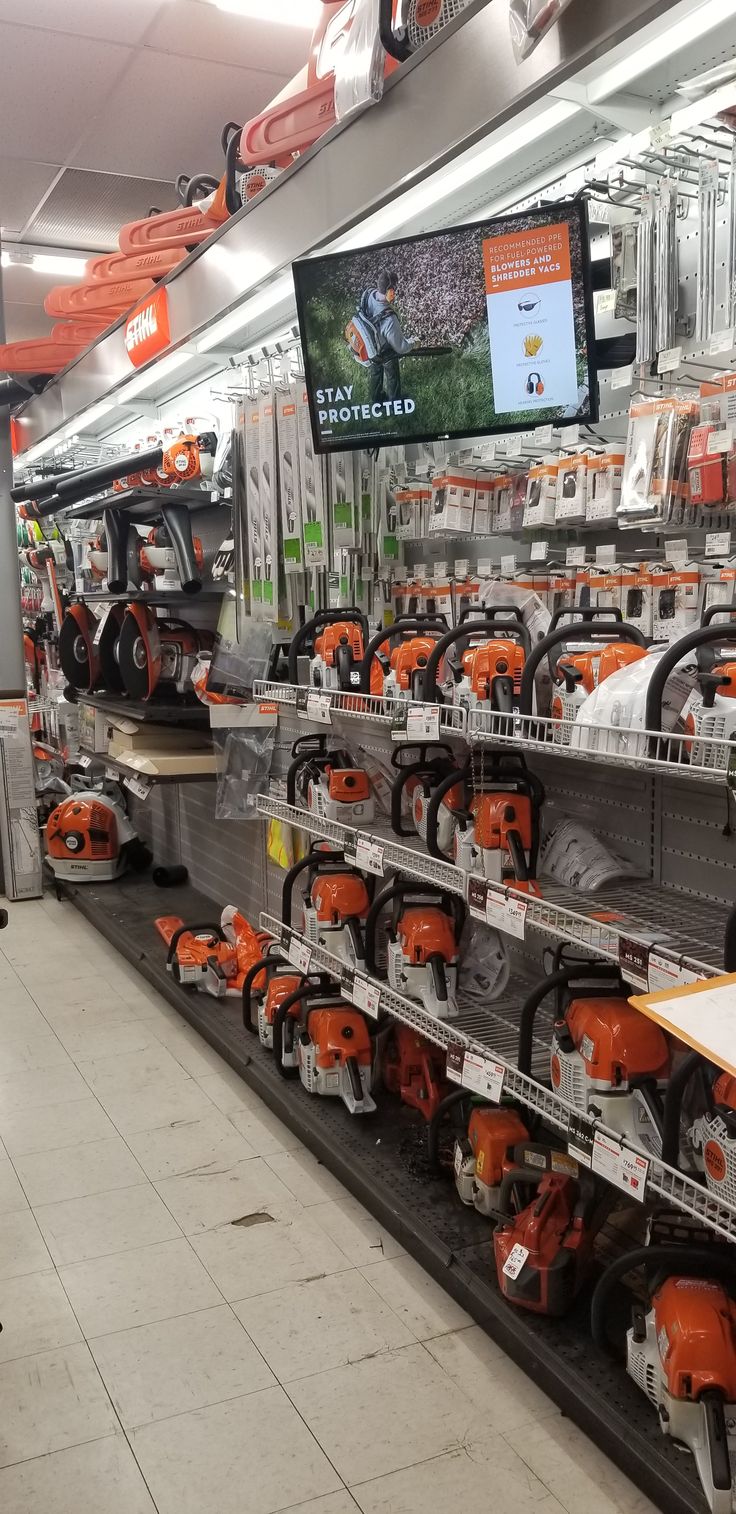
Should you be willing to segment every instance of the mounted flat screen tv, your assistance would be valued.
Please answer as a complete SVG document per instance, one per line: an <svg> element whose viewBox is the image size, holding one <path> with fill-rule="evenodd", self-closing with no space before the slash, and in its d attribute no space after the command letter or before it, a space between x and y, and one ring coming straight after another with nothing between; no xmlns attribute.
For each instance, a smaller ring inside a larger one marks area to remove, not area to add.
<svg viewBox="0 0 736 1514"><path fill-rule="evenodd" d="M587 213L585 204L568 202L457 228L297 262L293 268L315 447L321 452L504 433L545 424L590 423L599 417Z"/></svg>

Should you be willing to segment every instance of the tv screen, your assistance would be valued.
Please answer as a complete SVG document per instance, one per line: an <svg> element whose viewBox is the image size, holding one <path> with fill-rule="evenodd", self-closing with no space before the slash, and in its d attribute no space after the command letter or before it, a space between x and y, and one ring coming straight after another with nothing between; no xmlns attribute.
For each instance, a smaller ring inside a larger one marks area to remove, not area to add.
<svg viewBox="0 0 736 1514"><path fill-rule="evenodd" d="M315 447L320 452L524 430L545 423L594 422L598 415L587 212L584 204L568 202L449 230L297 262L293 268Z"/></svg>

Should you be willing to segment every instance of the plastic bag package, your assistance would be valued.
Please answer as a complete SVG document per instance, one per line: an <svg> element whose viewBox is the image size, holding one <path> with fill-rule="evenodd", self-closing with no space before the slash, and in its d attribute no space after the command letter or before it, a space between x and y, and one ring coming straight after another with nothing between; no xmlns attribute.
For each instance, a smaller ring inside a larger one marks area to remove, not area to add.
<svg viewBox="0 0 736 1514"><path fill-rule="evenodd" d="M509 17L511 36L517 63L527 58L550 29L559 19L569 4L571 0L510 0Z"/></svg>
<svg viewBox="0 0 736 1514"><path fill-rule="evenodd" d="M380 40L379 25L380 0L355 0L351 22L336 60L335 73L335 108L338 121L380 100L383 96L385 64L385 54Z"/></svg>
<svg viewBox="0 0 736 1514"><path fill-rule="evenodd" d="M276 731L273 725L265 728L213 728L212 733L217 765L216 820L254 821L260 818L256 806L257 797L268 794Z"/></svg>
<svg viewBox="0 0 736 1514"><path fill-rule="evenodd" d="M510 963L504 942L497 932L480 923L469 919L464 926L460 942L461 969L458 999L461 1010L484 1009L490 1001L500 998L509 983Z"/></svg>
<svg viewBox="0 0 736 1514"><path fill-rule="evenodd" d="M596 833L586 825L574 820L563 820L552 829L543 841L540 857L540 873L567 887L593 892L621 879L639 876L635 866L608 848Z"/></svg>

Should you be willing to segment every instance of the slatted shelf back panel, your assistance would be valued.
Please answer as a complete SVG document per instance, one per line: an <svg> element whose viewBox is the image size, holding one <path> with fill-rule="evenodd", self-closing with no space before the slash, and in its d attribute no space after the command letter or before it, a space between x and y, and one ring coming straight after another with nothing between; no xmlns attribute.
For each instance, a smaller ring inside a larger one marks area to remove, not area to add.
<svg viewBox="0 0 736 1514"><path fill-rule="evenodd" d="M734 869L736 865L736 799L730 795L724 782L722 787L698 786L663 777L658 782L657 802L661 827L661 883L680 892L730 905L736 902Z"/></svg>

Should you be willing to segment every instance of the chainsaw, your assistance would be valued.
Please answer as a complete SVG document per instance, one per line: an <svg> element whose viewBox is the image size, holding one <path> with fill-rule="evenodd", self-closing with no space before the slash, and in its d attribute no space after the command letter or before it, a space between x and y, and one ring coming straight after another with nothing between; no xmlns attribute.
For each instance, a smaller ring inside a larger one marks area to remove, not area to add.
<svg viewBox="0 0 736 1514"><path fill-rule="evenodd" d="M471 607L462 612L460 624L435 643L428 662L425 680L425 697L429 703L451 703L468 710L480 707L506 714L514 713L518 708L523 668L531 650L531 636L514 605L498 605L488 612L488 618L477 618L478 610ZM455 661L449 656L454 647L456 651ZM440 667L444 661L444 674L440 676Z"/></svg>
<svg viewBox="0 0 736 1514"><path fill-rule="evenodd" d="M243 981L242 994L243 1023L245 1028L258 1037L265 1049L273 1051L273 1026L276 1012L282 1001L304 984L327 987L330 981L325 975L307 975L293 968L290 963L277 955L266 954L251 966Z"/></svg>
<svg viewBox="0 0 736 1514"><path fill-rule="evenodd" d="M389 629L379 630L367 644L360 672L359 684L361 691L367 694L405 699L423 699L424 674L434 643L448 630L444 615L433 614L400 616Z"/></svg>
<svg viewBox="0 0 736 1514"><path fill-rule="evenodd" d="M429 1014L443 1020L455 1019L458 1015L457 995L460 933L465 920L465 907L460 899L431 884L421 886L400 879L391 883L377 895L368 913L365 929L365 961L369 975L386 979L394 990L423 1004ZM385 948L378 945L378 929L382 914L390 905L392 910Z"/></svg>
<svg viewBox="0 0 736 1514"><path fill-rule="evenodd" d="M451 1165L457 1192L462 1203L489 1217L494 1217L497 1212L503 1176L514 1166L513 1150L519 1143L529 1142L529 1130L515 1107L504 1105L498 1107L482 1104L465 1088L455 1088L437 1104L431 1118L428 1131L428 1154L430 1165L434 1171L441 1172L450 1161L446 1162L440 1148L443 1124L453 1111L459 1111L463 1119L462 1127L455 1136L451 1151Z"/></svg>
<svg viewBox="0 0 736 1514"><path fill-rule="evenodd" d="M661 1156L664 1118L663 1100L670 1069L670 1049L662 1030L628 1003L628 993L616 968L610 964L582 961L562 967L543 979L526 999L521 1011L518 1066L521 1072L531 1075L535 1019L540 1006L549 993L555 993L555 1017L550 1059L550 1082L556 1094L583 1114L596 1116L610 1130L653 1155Z"/></svg>
<svg viewBox="0 0 736 1514"><path fill-rule="evenodd" d="M568 1312L592 1270L594 1240L614 1201L608 1192L601 1199L597 1182L590 1173L555 1170L554 1163L578 1166L571 1159L549 1148L544 1158L543 1148L534 1147L535 1159L545 1161L544 1169L520 1164L505 1173L501 1183L497 1212L500 1216L493 1238L497 1277L501 1292L508 1301L523 1310L558 1318ZM514 1159L524 1158L524 1146L515 1148ZM529 1194L527 1205L515 1213L515 1206Z"/></svg>
<svg viewBox="0 0 736 1514"><path fill-rule="evenodd" d="M268 938L264 933L257 932L237 909L229 905L223 911L219 924L186 925L179 917L159 917L154 924L168 949L167 970L178 984L200 990L216 998L242 995L243 984L254 961L259 961Z"/></svg>
<svg viewBox="0 0 736 1514"><path fill-rule="evenodd" d="M341 1098L351 1114L367 1114L375 1111L376 1105L371 1096L373 1056L373 1045L366 1020L360 1012L342 1000L337 985L331 990L323 985L304 983L281 1001L276 1011L273 1024L273 1049L277 1066L284 1077L298 1076L307 1092L314 1095Z"/></svg>
<svg viewBox="0 0 736 1514"><path fill-rule="evenodd" d="M526 662L522 675L519 708L522 716L535 713L535 675L542 662L547 659L553 686L551 713L553 724L553 740L556 745L570 746L573 726L587 697L609 675L646 655L646 640L639 630L617 618L617 612L610 609L585 608L559 611L553 619L558 621L569 615L582 616L581 622L570 625L554 624L546 637L536 644ZM554 653L561 646L564 650L562 655Z"/></svg>
<svg viewBox="0 0 736 1514"><path fill-rule="evenodd" d="M689 1051L676 1062L669 1081L664 1103L662 1158L667 1165L680 1170L693 1170L702 1177L713 1196L736 1204L736 1078L706 1060L699 1052Z"/></svg>
<svg viewBox="0 0 736 1514"><path fill-rule="evenodd" d="M72 793L58 804L49 817L46 829L47 861L57 881L92 882L114 881L129 867L136 872L142 872L151 864L151 853L138 836L127 815L121 793L116 784L103 789L86 788Z"/></svg>
<svg viewBox="0 0 736 1514"><path fill-rule="evenodd" d="M316 848L287 871L282 890L282 923L291 926L292 898L295 881L305 871L307 886L303 896L300 929L311 944L321 946L349 967L365 968L365 946L363 933L370 909L373 886L372 879L367 881L358 869L346 863L343 852Z"/></svg>
<svg viewBox="0 0 736 1514"><path fill-rule="evenodd" d="M381 42L389 56L399 62L405 61L428 42L438 36L450 23L463 14L472 0L380 0L379 16Z"/></svg>
<svg viewBox="0 0 736 1514"><path fill-rule="evenodd" d="M362 769L355 767L349 753L344 750L328 751L326 735L314 735L298 739L291 750L293 759L287 774L287 804L302 807L319 818L359 826L373 823L375 816L375 806L368 774Z"/></svg>
<svg viewBox="0 0 736 1514"><path fill-rule="evenodd" d="M321 611L299 628L292 641L289 652L289 682L327 691L331 690L344 692L357 691L360 681L360 669L368 636L368 623L362 612L352 609L332 611Z"/></svg>
<svg viewBox="0 0 736 1514"><path fill-rule="evenodd" d="M730 743L736 739L736 625L715 625L715 617L720 614L733 615L735 606L713 604L704 612L702 625L671 644L660 660L649 686L646 717L648 730L662 730L662 704L668 676L687 653L695 651L697 659L697 681L701 696L691 695L683 710L686 731L692 739L685 743L692 766L709 769L729 767ZM652 727L648 723L650 718L656 722Z"/></svg>
<svg viewBox="0 0 736 1514"><path fill-rule="evenodd" d="M427 1121L431 1120L448 1089L446 1078L446 1052L434 1045L408 1025L395 1022L381 1060L381 1077L387 1090L400 1098L403 1103L419 1112Z"/></svg>
<svg viewBox="0 0 736 1514"><path fill-rule="evenodd" d="M545 791L538 778L527 770L523 757L512 753L484 753L472 757L463 769L452 772L436 786L427 808L427 846L431 855L444 860L451 855L456 865L469 873L479 873L487 879L499 883L510 882L527 892L538 892L536 881L539 845L539 819Z"/></svg>
<svg viewBox="0 0 736 1514"><path fill-rule="evenodd" d="M692 1453L710 1514L732 1514L736 1506L734 1475L736 1448L736 1304L733 1298L733 1259L725 1248L682 1244L653 1244L625 1254L610 1264L596 1285L591 1304L591 1329L596 1346L610 1352L609 1321L616 1318L611 1297L623 1276L643 1268L647 1278L648 1303L634 1302L626 1338L626 1370L657 1412L661 1431Z"/></svg>
<svg viewBox="0 0 736 1514"><path fill-rule="evenodd" d="M428 803L437 785L455 769L455 758L451 748L440 742L415 746L401 745L392 754L392 764L397 770L397 776L391 786L391 828L397 836L404 837L419 835L426 843ZM409 826L405 825L404 810L405 795L408 800L411 822Z"/></svg>
<svg viewBox="0 0 736 1514"><path fill-rule="evenodd" d="M183 621L159 620L150 607L139 602L128 605L120 628L117 650L118 665L125 690L132 699L147 701L157 692L181 695L191 694L191 678L202 650L212 648L214 638L211 633L195 629Z"/></svg>

